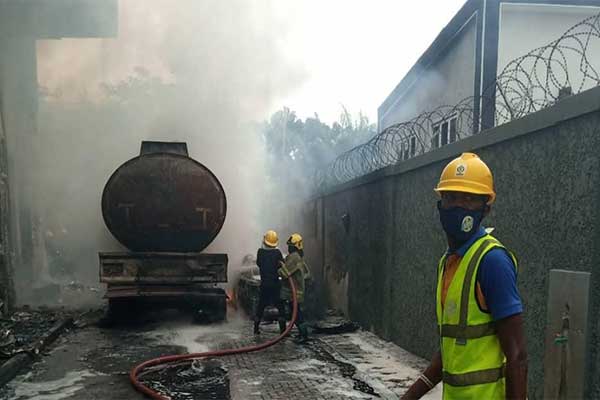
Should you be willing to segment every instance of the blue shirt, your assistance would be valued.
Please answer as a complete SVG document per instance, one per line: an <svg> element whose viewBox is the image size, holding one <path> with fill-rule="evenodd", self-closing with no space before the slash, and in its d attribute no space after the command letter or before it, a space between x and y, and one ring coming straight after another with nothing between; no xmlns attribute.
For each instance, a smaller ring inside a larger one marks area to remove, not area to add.
<svg viewBox="0 0 600 400"><path fill-rule="evenodd" d="M484 312L491 313L493 320L499 320L517 314L522 313L523 308L516 281L517 274L513 261L509 254L504 249L498 248L494 248L485 254L481 261L476 278L480 286L486 302L488 311L479 308ZM473 243L485 235L486 235L485 227L480 227L478 231L466 242L462 246L455 250L449 250L448 253L454 253L463 257Z"/></svg>

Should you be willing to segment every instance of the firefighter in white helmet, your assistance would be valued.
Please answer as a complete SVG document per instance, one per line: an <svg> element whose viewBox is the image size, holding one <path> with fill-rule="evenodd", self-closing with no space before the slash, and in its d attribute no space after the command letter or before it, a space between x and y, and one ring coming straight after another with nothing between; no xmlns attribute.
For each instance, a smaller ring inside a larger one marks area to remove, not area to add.
<svg viewBox="0 0 600 400"><path fill-rule="evenodd" d="M310 279L310 272L303 258L304 252L302 236L296 232L287 239L288 253L278 272L283 279L281 294L281 298L289 304L292 300L292 293L287 278L291 277L296 288L298 308L296 324L299 332L298 343L305 343L308 339L308 325L304 319L303 308L305 289L305 281ZM280 325L285 323L285 318L282 314L280 317Z"/></svg>

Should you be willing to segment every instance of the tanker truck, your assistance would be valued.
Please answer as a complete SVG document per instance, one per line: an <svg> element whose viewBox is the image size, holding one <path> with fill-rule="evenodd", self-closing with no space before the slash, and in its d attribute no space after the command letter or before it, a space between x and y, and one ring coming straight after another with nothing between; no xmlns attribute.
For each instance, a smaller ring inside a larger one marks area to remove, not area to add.
<svg viewBox="0 0 600 400"><path fill-rule="evenodd" d="M223 188L216 176L205 166L188 156L187 143L142 141L140 155L131 159L117 168L107 181L102 194L102 215L108 230L128 251L99 252L100 282L105 283L110 316L143 312L148 307L176 307L192 311L197 319L214 321L224 319L226 315L226 292L217 284L227 282L228 254L211 254L202 252L216 238L224 223L227 209L226 198Z"/></svg>

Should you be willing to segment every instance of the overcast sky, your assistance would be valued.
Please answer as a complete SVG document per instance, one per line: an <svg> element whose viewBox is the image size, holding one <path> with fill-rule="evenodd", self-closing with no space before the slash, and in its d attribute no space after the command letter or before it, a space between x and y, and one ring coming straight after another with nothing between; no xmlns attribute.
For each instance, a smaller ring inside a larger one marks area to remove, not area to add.
<svg viewBox="0 0 600 400"><path fill-rule="evenodd" d="M377 108L465 2L464 0L429 0L411 1L389 0L350 1L336 0L306 0L294 5L285 1L277 2L277 7L285 8L287 16L291 7L296 15L295 19L290 21L287 48L290 52L289 56L304 66L307 76L302 85L272 106L274 110L284 104L295 111L303 118L318 112L321 119L330 122L338 118L343 103L353 114L361 110L372 120L376 122Z"/></svg>

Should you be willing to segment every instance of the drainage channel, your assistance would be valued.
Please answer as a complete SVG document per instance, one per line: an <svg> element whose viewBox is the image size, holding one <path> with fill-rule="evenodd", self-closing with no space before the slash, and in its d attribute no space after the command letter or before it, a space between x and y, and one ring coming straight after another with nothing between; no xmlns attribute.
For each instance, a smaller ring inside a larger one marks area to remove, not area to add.
<svg viewBox="0 0 600 400"><path fill-rule="evenodd" d="M376 392L374 388L364 381L356 377L357 368L352 364L339 360L322 346L317 343L307 346L315 355L316 358L322 361L336 365L339 369L343 377L353 381L353 389L372 396L380 398L380 394Z"/></svg>

